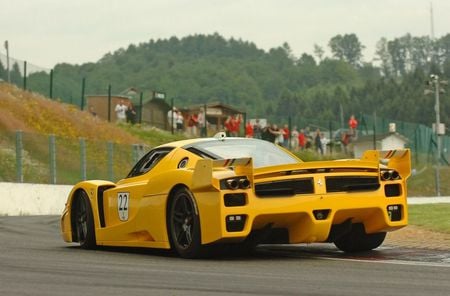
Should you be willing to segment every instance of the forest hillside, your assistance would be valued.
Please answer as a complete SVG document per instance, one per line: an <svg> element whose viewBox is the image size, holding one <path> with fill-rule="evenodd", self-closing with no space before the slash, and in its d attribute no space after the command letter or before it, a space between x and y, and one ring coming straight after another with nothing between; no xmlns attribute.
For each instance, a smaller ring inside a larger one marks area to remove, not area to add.
<svg viewBox="0 0 450 296"><path fill-rule="evenodd" d="M289 115L295 124L301 119L306 122L314 120L345 122L352 113L356 115L367 114L389 119L420 123L430 126L435 121L434 95L424 95L431 74L438 74L441 80L450 79L450 33L432 41L428 36L412 36L408 34L389 40L383 38L378 42L374 59L368 62L362 54L363 45L354 33L333 36L326 46L314 45L314 54L294 55L288 43L266 51L259 48L254 43L242 40L226 39L217 33L209 35L194 35L181 38L174 37L133 44L104 55L98 62L78 65L57 64L51 73L39 72L28 75L27 88L46 95L52 93L52 97L82 107L82 95L97 94L107 94L110 85L113 94L119 94L131 87L143 93L144 99L151 97L152 91L166 92L166 98L181 107L218 101L245 111L251 117L264 117L277 122L285 122ZM450 126L450 101L447 94L441 94L441 121ZM16 64L11 75L14 82L21 87L22 81ZM0 63L0 79L4 74L4 68ZM52 78L52 90L48 89ZM332 52L328 56L324 52Z"/></svg>

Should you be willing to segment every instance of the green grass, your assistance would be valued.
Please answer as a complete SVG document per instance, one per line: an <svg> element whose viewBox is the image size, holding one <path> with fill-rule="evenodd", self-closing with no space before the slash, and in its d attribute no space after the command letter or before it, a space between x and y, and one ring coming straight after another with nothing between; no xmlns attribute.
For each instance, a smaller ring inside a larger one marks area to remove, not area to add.
<svg viewBox="0 0 450 296"><path fill-rule="evenodd" d="M450 204L441 203L441 204L410 205L408 205L409 211L409 224L419 226L427 229L433 231L441 232L450 234Z"/></svg>
<svg viewBox="0 0 450 296"><path fill-rule="evenodd" d="M436 196L436 183L435 174L436 172L434 168L430 166L417 166L416 173L411 175L411 176L408 180L408 196ZM442 196L450 196L450 166L440 166L440 191Z"/></svg>
<svg viewBox="0 0 450 296"><path fill-rule="evenodd" d="M184 136L176 133L173 135L168 131L158 129L153 127L141 125L122 125L121 127L129 133L138 138L143 142L148 144L152 146L157 146L166 143L179 140L186 139Z"/></svg>

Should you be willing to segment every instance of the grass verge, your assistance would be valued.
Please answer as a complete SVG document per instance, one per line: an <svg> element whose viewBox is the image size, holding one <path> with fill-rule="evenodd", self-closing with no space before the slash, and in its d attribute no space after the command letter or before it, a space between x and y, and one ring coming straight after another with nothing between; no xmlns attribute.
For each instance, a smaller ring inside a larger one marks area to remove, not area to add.
<svg viewBox="0 0 450 296"><path fill-rule="evenodd" d="M427 229L431 231L446 233L450 234L450 204L439 203L441 204L410 205L408 206L409 210L409 224L419 226Z"/></svg>

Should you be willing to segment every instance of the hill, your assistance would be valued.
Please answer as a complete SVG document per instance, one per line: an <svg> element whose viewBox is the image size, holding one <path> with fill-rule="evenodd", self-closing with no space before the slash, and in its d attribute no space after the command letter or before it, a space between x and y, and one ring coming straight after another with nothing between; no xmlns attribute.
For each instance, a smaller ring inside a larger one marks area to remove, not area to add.
<svg viewBox="0 0 450 296"><path fill-rule="evenodd" d="M72 105L51 100L43 96L36 93L24 91L11 84L4 83L0 83L0 108L2 115L0 118L0 132L13 132L20 130L27 133L50 134L66 138L82 138L100 141L110 141L122 144L129 144L141 142L137 137L133 136L114 124L99 119L86 112L81 111Z"/></svg>
<svg viewBox="0 0 450 296"><path fill-rule="evenodd" d="M407 35L391 40L381 39L377 51L378 63L363 62L360 51L363 47L354 34L339 35L331 38L329 45L333 56L324 56L318 49L316 56L304 54L299 57L294 56L287 43L267 51L261 50L254 43L233 39L226 39L216 33L211 35L196 35L179 38L175 37L133 44L104 55L98 62L79 65L57 64L53 72L53 95L65 102L80 106L80 91L85 78L85 94L106 94L110 84L114 95L132 86L142 92L145 98L150 97L153 90L164 91L169 99L174 99L176 105L181 107L219 101L246 111L250 117L262 117L281 124L290 116L294 124L301 126L313 122L319 126L328 126L329 121L341 122L352 114L375 114L383 118L427 124L434 121L433 96L424 96L425 83L430 73L439 74L442 79L450 79L450 34L432 42L426 37L415 37ZM44 94L49 94L49 74L41 72L28 75L28 88ZM449 125L450 100L441 100L442 121ZM17 80L20 86L20 72ZM432 53L428 48L435 48Z"/></svg>

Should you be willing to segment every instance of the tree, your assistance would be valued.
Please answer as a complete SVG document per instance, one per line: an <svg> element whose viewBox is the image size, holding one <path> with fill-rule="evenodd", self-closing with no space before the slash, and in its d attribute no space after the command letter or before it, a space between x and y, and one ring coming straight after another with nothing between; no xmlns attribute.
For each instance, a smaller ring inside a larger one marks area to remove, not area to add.
<svg viewBox="0 0 450 296"><path fill-rule="evenodd" d="M388 50L388 43L387 39L384 37L378 41L376 45L375 60L380 62L380 65L381 71L384 76L389 77L393 72L392 60L390 54Z"/></svg>
<svg viewBox="0 0 450 296"><path fill-rule="evenodd" d="M439 64L443 64L449 61L450 61L450 34L446 34L446 35L442 37L435 42L435 51L437 55L439 63Z"/></svg>
<svg viewBox="0 0 450 296"><path fill-rule="evenodd" d="M361 64L362 55L362 51L365 47L361 44L359 40L355 34L347 34L343 35L338 35L333 37L329 42L329 46L334 57L338 59L343 60L356 67Z"/></svg>
<svg viewBox="0 0 450 296"><path fill-rule="evenodd" d="M320 60L318 61L322 61L324 57L324 49L320 46L318 44L314 44L314 53L317 57Z"/></svg>
<svg viewBox="0 0 450 296"><path fill-rule="evenodd" d="M7 72L2 63L0 59L0 79L4 80L5 82L7 79Z"/></svg>
<svg viewBox="0 0 450 296"><path fill-rule="evenodd" d="M18 63L16 62L15 62L12 67L12 69L10 73L11 83L18 85L16 86L20 86L23 84L23 80Z"/></svg>

